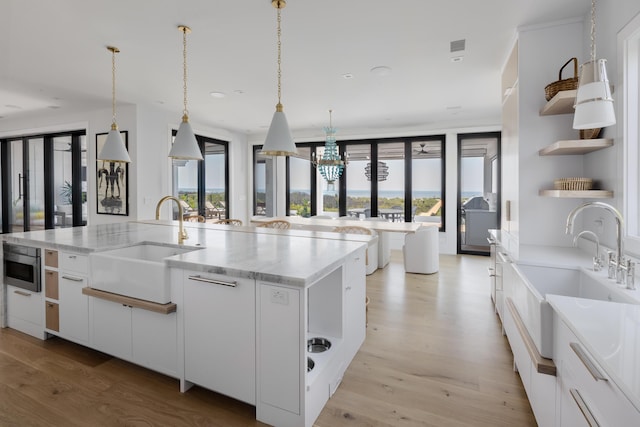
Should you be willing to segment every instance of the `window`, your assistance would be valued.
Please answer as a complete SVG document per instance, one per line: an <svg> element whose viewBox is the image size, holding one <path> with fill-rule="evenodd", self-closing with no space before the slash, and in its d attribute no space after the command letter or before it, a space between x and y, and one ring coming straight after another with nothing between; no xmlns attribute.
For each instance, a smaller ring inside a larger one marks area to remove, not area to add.
<svg viewBox="0 0 640 427"><path fill-rule="evenodd" d="M620 63L618 68L622 70L623 78L623 91L618 102L622 101L622 128L626 163L626 173L624 189L625 195L625 215L627 238L625 243L627 250L636 255L640 255L640 175L638 171L638 165L640 161L640 147L639 143L640 131L640 14L622 29L618 35L619 52L618 56Z"/></svg>
<svg viewBox="0 0 640 427"><path fill-rule="evenodd" d="M309 168L309 160L311 156L311 147L297 147L298 155L289 157L288 169L289 177L289 192L288 215L293 216L298 216L307 217L311 216L311 176Z"/></svg>
<svg viewBox="0 0 640 427"><path fill-rule="evenodd" d="M333 188L328 188L327 183L311 162L314 149L317 158L322 156L324 142L298 144L298 156L289 158L287 169L287 183L289 191L288 211L290 215L309 215L347 216L362 218L375 216L391 221L420 221L439 222L443 231L444 189L444 136L394 138L371 140L338 141L339 150L348 154L348 164L340 179L336 181ZM265 180L264 163L259 154L259 148L255 148L254 157L254 200L259 200L264 191Z"/></svg>
<svg viewBox="0 0 640 427"><path fill-rule="evenodd" d="M199 217L204 217L207 222L214 222L220 219L228 218L229 214L228 193L229 182L228 153L228 142L202 136L195 135L204 158L204 161L195 161L173 160L173 194L183 202L183 219L196 221ZM177 219L177 209L174 209L174 219ZM175 138L176 131L172 134Z"/></svg>
<svg viewBox="0 0 640 427"><path fill-rule="evenodd" d="M1 171L2 189L2 233L87 225L86 170L86 141L85 130L47 134L13 137L0 140L2 163Z"/></svg>

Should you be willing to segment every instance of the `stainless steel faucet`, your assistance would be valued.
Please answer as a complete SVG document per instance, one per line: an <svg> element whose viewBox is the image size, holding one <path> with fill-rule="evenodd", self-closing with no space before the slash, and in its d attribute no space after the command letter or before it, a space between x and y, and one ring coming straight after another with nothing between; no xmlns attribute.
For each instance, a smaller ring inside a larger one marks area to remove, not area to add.
<svg viewBox="0 0 640 427"><path fill-rule="evenodd" d="M178 244L182 244L188 237L186 230L184 230L183 221L183 209L179 199L173 196L168 195L161 198L157 204L156 209L155 219L158 220L160 219L160 208L163 203L168 200L172 200L176 202L178 209L179 230L178 235Z"/></svg>
<svg viewBox="0 0 640 427"><path fill-rule="evenodd" d="M590 208L600 208L606 210L614 216L616 223L616 255L610 254L609 259L609 278L615 278L617 283L624 283L628 289L635 289L635 283L634 279L635 269L635 263L624 258L623 245L623 218L619 211L612 206L602 202L587 202L572 210L568 216L566 224L566 233L573 235L574 222L577 215L585 209Z"/></svg>
<svg viewBox="0 0 640 427"><path fill-rule="evenodd" d="M604 265L604 261L600 254L600 249L599 240L596 234L589 230L584 230L574 236L573 243L573 247L577 246L577 240L582 236L587 234L592 236L595 240L596 246L596 252L593 258L593 271L600 271Z"/></svg>

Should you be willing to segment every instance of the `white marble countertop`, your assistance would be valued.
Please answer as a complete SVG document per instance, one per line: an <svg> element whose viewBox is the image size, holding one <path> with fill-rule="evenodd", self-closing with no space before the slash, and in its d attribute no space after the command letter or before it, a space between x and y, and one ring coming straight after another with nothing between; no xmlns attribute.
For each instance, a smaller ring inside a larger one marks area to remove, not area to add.
<svg viewBox="0 0 640 427"><path fill-rule="evenodd" d="M184 246L202 249L168 258L166 262L169 267L181 268L248 278L296 286L308 286L340 265L347 256L367 244L366 236L354 236L347 239L336 239L336 233L308 232L297 229L295 233L267 232L252 233L245 230L235 230L228 226L214 226L193 223L184 225L190 237L184 242ZM142 221L81 227L65 228L2 235L2 239L14 243L84 253L124 247L143 242L154 242L164 244L177 244L177 222L165 221Z"/></svg>
<svg viewBox="0 0 640 427"><path fill-rule="evenodd" d="M595 360L635 406L640 412L640 372L638 368L640 361L640 305L635 305L551 295L547 295L547 299L555 311L579 339Z"/></svg>

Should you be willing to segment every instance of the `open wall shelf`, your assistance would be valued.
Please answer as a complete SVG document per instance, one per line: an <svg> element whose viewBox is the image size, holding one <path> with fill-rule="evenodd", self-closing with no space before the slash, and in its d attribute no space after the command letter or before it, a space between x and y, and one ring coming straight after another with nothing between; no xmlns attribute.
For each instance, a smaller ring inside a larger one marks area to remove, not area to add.
<svg viewBox="0 0 640 427"><path fill-rule="evenodd" d="M573 104L574 106L577 90L570 90L568 91L561 91L556 94L552 99L547 102L540 112L540 115L552 115L573 113L574 111Z"/></svg>
<svg viewBox="0 0 640 427"><path fill-rule="evenodd" d="M613 198L613 191L605 190L586 190L582 191L564 190L539 190L539 195L544 197L567 198Z"/></svg>
<svg viewBox="0 0 640 427"><path fill-rule="evenodd" d="M560 140L538 151L540 156L561 155L575 155L584 154L613 146L613 139L608 139L601 138L597 139L588 139L566 140Z"/></svg>

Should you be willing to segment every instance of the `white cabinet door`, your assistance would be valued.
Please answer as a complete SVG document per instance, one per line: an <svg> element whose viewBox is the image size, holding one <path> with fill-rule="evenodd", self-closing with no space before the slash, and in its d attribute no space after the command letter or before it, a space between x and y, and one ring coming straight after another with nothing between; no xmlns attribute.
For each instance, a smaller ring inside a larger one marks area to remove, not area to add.
<svg viewBox="0 0 640 427"><path fill-rule="evenodd" d="M89 320L88 299L87 295L82 294L82 288L87 285L87 279L83 276L62 272L59 276L59 315L60 327L59 334L64 338L82 344L87 344L89 340Z"/></svg>
<svg viewBox="0 0 640 427"><path fill-rule="evenodd" d="M44 327L43 293L39 292L33 292L20 288L15 287L10 285L6 285L7 307L7 321L9 327L30 335L43 340L45 336Z"/></svg>
<svg viewBox="0 0 640 427"><path fill-rule="evenodd" d="M138 308L133 308L131 313L132 317L132 328L133 358L134 362L153 370L172 376L177 376L177 326L176 313L166 314L158 313Z"/></svg>
<svg viewBox="0 0 640 427"><path fill-rule="evenodd" d="M364 341L366 333L366 266L364 262L364 250L358 252L347 259L345 263L345 270L343 287L344 295L343 313L344 323L344 342L346 350L345 357L349 362L357 352Z"/></svg>
<svg viewBox="0 0 640 427"><path fill-rule="evenodd" d="M260 402L257 411L264 410L264 404L295 414L300 414L302 406L300 400L304 399L303 376L306 370L301 361L305 358L302 326L306 321L302 318L303 306L301 302L302 290L285 287L262 282L258 282L259 296L259 335L258 339L259 353L259 368L260 372L259 387ZM258 412L258 419L262 420L261 416Z"/></svg>
<svg viewBox="0 0 640 427"><path fill-rule="evenodd" d="M241 279L201 273L184 272L184 335L185 357L185 380L251 404L255 404L255 356L256 352L255 329L255 281L251 279Z"/></svg>
<svg viewBox="0 0 640 427"><path fill-rule="evenodd" d="M131 311L131 307L118 303L112 302L98 298L92 297L90 300L92 316L92 345L96 349L117 357L130 361L132 357Z"/></svg>

